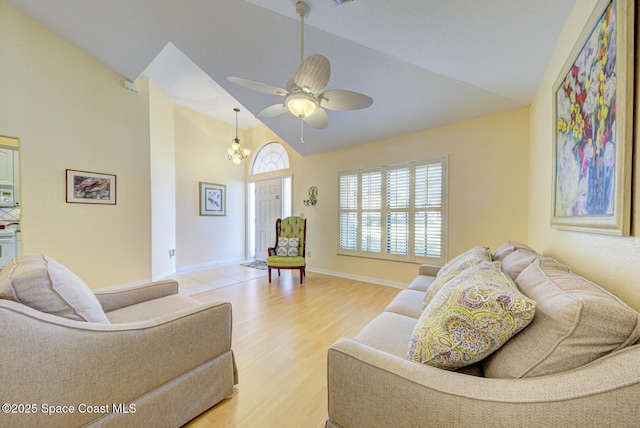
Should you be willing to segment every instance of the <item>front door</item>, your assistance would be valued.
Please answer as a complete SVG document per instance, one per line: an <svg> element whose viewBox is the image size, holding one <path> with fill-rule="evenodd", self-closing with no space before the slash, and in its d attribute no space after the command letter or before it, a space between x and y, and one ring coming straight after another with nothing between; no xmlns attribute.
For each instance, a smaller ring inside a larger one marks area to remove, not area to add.
<svg viewBox="0 0 640 428"><path fill-rule="evenodd" d="M255 260L266 261L267 255L267 249L275 244L275 226L276 220L282 216L282 178L256 182L255 187L256 230L255 237Z"/></svg>

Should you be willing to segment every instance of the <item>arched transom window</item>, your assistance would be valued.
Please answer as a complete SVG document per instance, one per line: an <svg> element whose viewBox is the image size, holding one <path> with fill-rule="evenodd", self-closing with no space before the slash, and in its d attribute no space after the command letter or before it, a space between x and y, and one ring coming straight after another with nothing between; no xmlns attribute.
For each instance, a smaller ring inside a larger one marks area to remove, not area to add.
<svg viewBox="0 0 640 428"><path fill-rule="evenodd" d="M280 144L276 142L270 142L262 147L256 155L252 168L252 174L256 174L280 170L289 168L289 159L285 148Z"/></svg>

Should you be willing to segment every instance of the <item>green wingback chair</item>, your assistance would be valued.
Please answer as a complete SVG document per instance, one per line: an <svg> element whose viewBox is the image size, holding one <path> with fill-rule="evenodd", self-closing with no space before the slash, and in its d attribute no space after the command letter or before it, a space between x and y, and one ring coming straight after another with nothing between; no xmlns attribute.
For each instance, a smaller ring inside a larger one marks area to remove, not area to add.
<svg viewBox="0 0 640 428"><path fill-rule="evenodd" d="M306 262L305 257L306 235L306 219L294 216L276 220L276 243L273 247L268 248L268 255L267 259L269 283L271 283L271 269L277 269L279 277L281 269L300 269L300 284L304 284Z"/></svg>

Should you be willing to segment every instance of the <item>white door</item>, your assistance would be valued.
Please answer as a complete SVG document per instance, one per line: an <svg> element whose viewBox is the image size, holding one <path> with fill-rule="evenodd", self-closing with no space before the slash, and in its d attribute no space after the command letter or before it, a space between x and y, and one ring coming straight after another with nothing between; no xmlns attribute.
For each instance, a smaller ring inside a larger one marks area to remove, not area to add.
<svg viewBox="0 0 640 428"><path fill-rule="evenodd" d="M255 260L266 261L267 255L267 249L275 244L275 226L276 220L282 216L282 178L256 182L255 187L256 230L255 237Z"/></svg>

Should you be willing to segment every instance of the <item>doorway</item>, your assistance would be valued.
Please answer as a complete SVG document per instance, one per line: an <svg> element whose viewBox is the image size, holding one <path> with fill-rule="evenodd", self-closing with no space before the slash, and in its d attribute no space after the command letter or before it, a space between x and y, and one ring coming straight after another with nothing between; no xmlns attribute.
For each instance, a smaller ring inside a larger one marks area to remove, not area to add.
<svg viewBox="0 0 640 428"><path fill-rule="evenodd" d="M275 244L275 224L277 219L286 217L291 215L291 205L292 183L291 176L285 176L249 183L249 210L248 214L250 218L247 223L250 229L248 235L249 257L259 261L266 261L268 254L268 248Z"/></svg>
<svg viewBox="0 0 640 428"><path fill-rule="evenodd" d="M0 236L0 268L5 265L12 258L21 255L21 210L20 153L20 142L18 138L4 136L0 136L0 225L2 225Z"/></svg>

